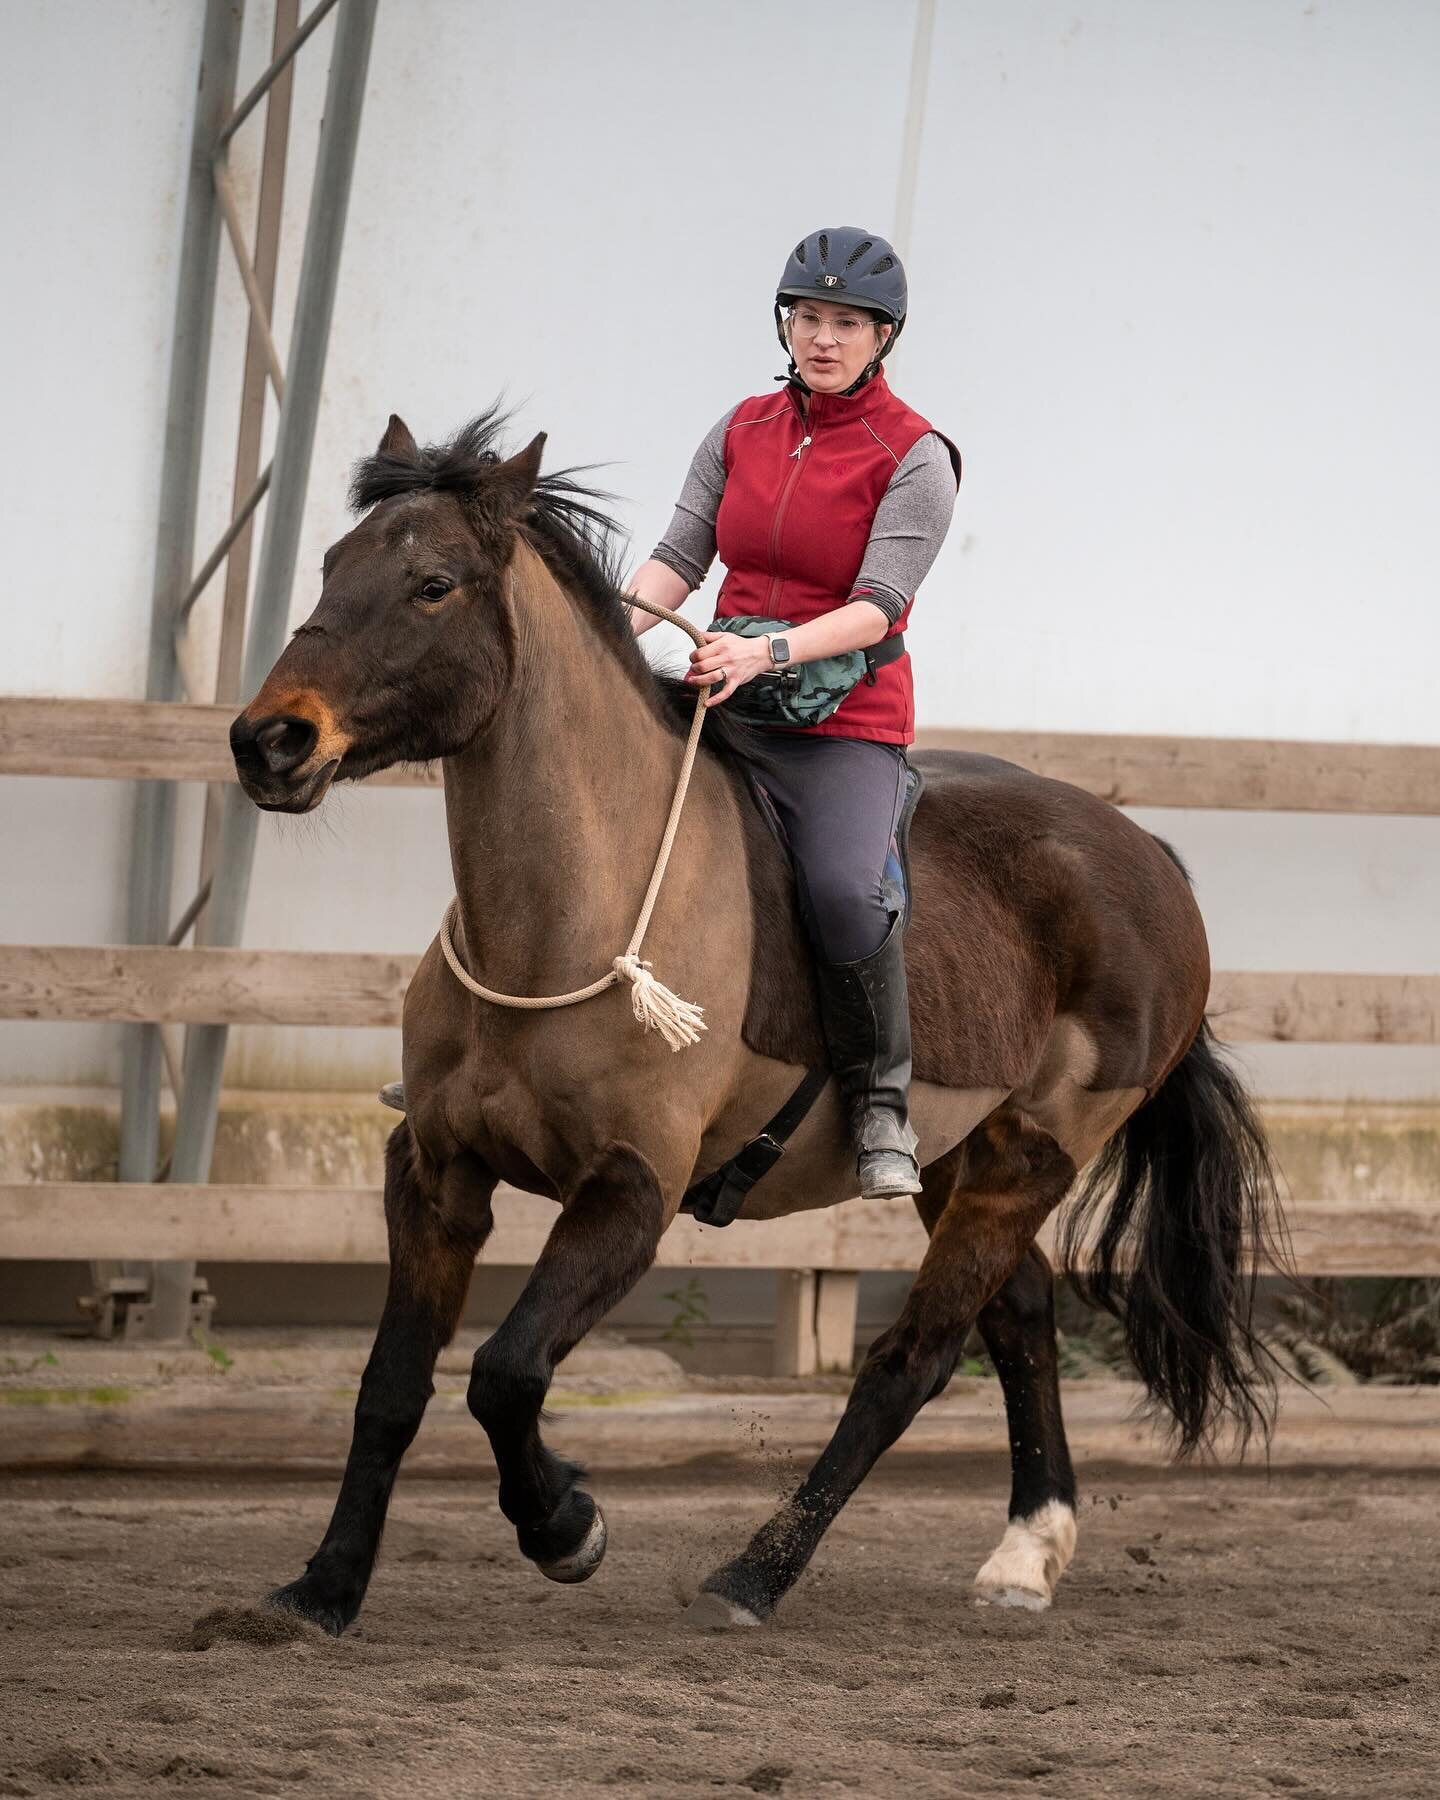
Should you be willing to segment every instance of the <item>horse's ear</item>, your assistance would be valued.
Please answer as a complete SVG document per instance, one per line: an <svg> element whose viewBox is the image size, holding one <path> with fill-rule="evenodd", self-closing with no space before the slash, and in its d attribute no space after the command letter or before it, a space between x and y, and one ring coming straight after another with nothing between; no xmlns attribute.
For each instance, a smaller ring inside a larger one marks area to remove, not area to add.
<svg viewBox="0 0 1440 1800"><path fill-rule="evenodd" d="M398 415L392 413L385 431L378 446L377 454L412 462L417 461L419 454L417 443L408 427Z"/></svg>
<svg viewBox="0 0 1440 1800"><path fill-rule="evenodd" d="M486 492L495 494L512 514L522 511L532 492L539 476L546 436L542 431L520 452L495 466L485 477Z"/></svg>

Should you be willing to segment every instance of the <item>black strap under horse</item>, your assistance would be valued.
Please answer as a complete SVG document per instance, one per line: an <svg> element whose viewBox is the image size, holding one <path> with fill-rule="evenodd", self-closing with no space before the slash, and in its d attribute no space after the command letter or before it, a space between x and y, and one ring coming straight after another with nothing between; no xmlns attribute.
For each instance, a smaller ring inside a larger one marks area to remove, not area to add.
<svg viewBox="0 0 1440 1800"><path fill-rule="evenodd" d="M750 1190L782 1158L789 1138L808 1114L829 1080L828 1067L809 1069L798 1086L761 1132L720 1168L689 1189L682 1200L680 1211L689 1213L701 1223L717 1227L729 1226L737 1217Z"/></svg>

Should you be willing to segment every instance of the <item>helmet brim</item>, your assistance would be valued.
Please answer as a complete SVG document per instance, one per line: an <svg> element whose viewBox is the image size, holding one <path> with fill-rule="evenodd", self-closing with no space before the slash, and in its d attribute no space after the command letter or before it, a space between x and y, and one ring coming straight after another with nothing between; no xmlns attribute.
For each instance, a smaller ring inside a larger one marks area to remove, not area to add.
<svg viewBox="0 0 1440 1800"><path fill-rule="evenodd" d="M817 284L812 286L791 286L777 289L775 305L779 306L788 300L817 299L836 305L844 305L856 311L870 313L879 321L894 324L900 323L902 316L890 309L869 301L860 301L847 297L842 290L826 288Z"/></svg>

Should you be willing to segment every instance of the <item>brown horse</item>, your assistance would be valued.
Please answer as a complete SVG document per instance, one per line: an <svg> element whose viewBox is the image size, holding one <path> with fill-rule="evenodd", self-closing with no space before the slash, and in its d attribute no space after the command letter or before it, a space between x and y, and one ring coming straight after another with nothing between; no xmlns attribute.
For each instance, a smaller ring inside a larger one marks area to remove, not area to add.
<svg viewBox="0 0 1440 1800"><path fill-rule="evenodd" d="M834 1437L797 1493L705 1587L692 1610L701 1623L755 1623L771 1614L864 1474L948 1378L977 1320L1004 1384L1014 1471L1009 1529L978 1579L982 1599L1043 1607L1073 1550L1075 1490L1059 1409L1050 1270L1034 1239L1084 1167L1099 1155L1070 1224L1104 1213L1088 1276L1093 1296L1123 1317L1137 1369L1190 1448L1230 1412L1244 1428L1266 1417L1249 1322L1250 1270L1274 1195L1266 1149L1242 1091L1216 1055L1203 1020L1209 977L1206 937L1183 870L1158 841L1085 792L979 755L923 754L927 785L910 834L912 913L907 945L927 1253L899 1320L870 1349ZM466 992L432 942L404 1002L403 1071L409 1109L386 1150L389 1295L357 1403L353 1442L334 1516L307 1573L272 1598L338 1634L357 1614L372 1572L394 1477L428 1402L435 1359L456 1328L500 1180L556 1200L559 1216L516 1306L475 1355L468 1399L496 1454L500 1503L525 1553L556 1581L583 1580L604 1555L605 1524L593 1500L538 1432L554 1367L647 1270L688 1189L750 1139L824 1053L789 867L745 781L744 762L764 749L720 707L713 709L645 952L666 982L707 1009L704 1038L678 1055L636 1026L622 991L552 1012L504 1010ZM633 639L594 499L564 476L539 477L542 438L502 461L489 414L445 445L422 450L396 417L353 483L360 523L327 552L321 598L230 733L240 781L258 806L299 813L318 805L334 779L358 779L396 762L442 759L463 966L489 987L520 996L571 992L606 971L630 934L672 797L693 690L655 677ZM748 1202L746 1219L841 1203L853 1193L853 1161L830 1088Z"/></svg>

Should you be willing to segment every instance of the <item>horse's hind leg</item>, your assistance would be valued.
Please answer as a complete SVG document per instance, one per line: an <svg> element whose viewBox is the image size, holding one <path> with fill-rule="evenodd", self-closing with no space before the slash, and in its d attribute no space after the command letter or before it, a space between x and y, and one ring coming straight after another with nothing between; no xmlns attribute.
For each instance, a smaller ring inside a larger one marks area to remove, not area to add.
<svg viewBox="0 0 1440 1800"><path fill-rule="evenodd" d="M1004 1537L975 1578L978 1602L1040 1610L1052 1603L1054 1586L1073 1556L1076 1534L1076 1491L1061 1410L1052 1269L1043 1252L1034 1244L1011 1275L981 1310L976 1323L1001 1381L1006 1409L1012 1476L1009 1522ZM916 1206L927 1232L932 1232L955 1187L959 1171L948 1157L926 1169Z"/></svg>
<svg viewBox="0 0 1440 1800"><path fill-rule="evenodd" d="M386 1152L385 1208L390 1252L389 1286L385 1307L357 1400L352 1441L339 1496L325 1536L302 1577L270 1595L271 1601L339 1635L357 1616L372 1572L399 1463L417 1432L431 1392L434 1366L440 1352L453 1336L469 1287L475 1260L491 1228L490 1198L495 1177L466 1154L437 1175L422 1170L407 1122L391 1133Z"/></svg>
<svg viewBox="0 0 1440 1800"><path fill-rule="evenodd" d="M1052 1270L1043 1252L1033 1245L1023 1261L979 1315L978 1326L1002 1384L1010 1443L1012 1486L1008 1525L1002 1540L976 1576L976 1597L980 1602L1039 1610L1050 1606L1055 1584L1073 1556L1076 1537L1076 1490L1061 1411Z"/></svg>
<svg viewBox="0 0 1440 1800"><path fill-rule="evenodd" d="M700 1625L755 1624L768 1617L808 1563L823 1534L882 1452L897 1439L924 1403L943 1390L961 1354L970 1325L1024 1257L1046 1216L1064 1195L1075 1175L1075 1166L1054 1139L1013 1106L999 1110L934 1168L933 1188L945 1193L916 1282L896 1323L870 1348L833 1438L795 1495L753 1538L742 1554L709 1577L689 1616Z"/></svg>
<svg viewBox="0 0 1440 1800"><path fill-rule="evenodd" d="M660 1182L650 1163L630 1146L616 1144L601 1154L568 1200L511 1312L475 1355L468 1395L470 1410L488 1433L498 1467L500 1509L515 1527L520 1548L552 1580L577 1583L592 1574L605 1553L605 1521L592 1497L576 1484L583 1471L545 1446L539 1434L540 1413L556 1366L651 1265L668 1218Z"/></svg>

